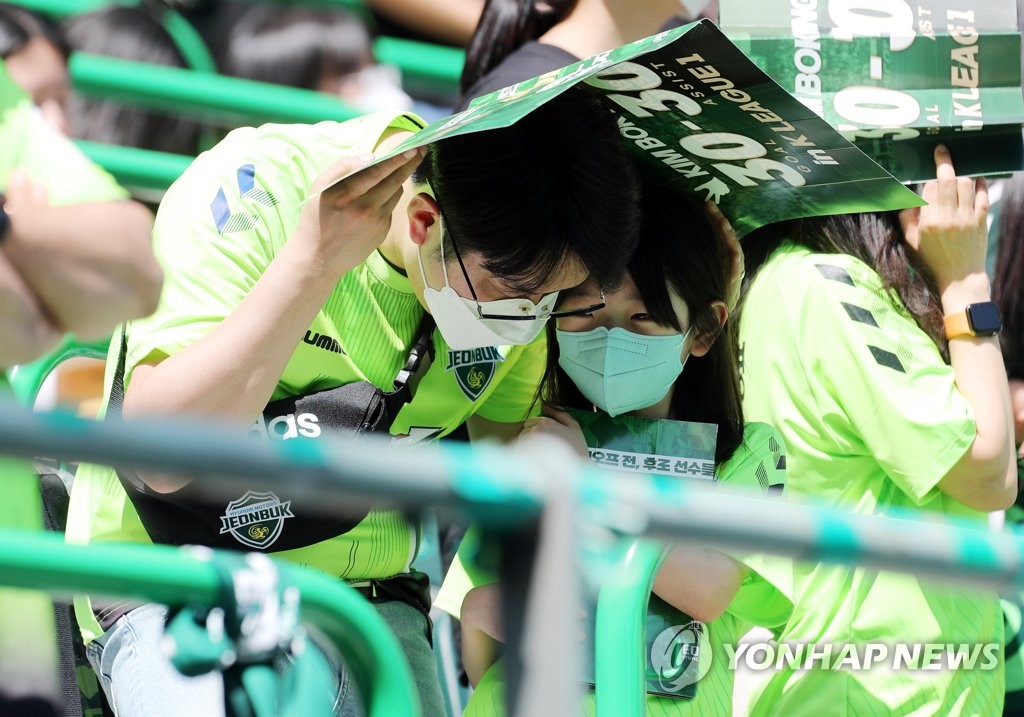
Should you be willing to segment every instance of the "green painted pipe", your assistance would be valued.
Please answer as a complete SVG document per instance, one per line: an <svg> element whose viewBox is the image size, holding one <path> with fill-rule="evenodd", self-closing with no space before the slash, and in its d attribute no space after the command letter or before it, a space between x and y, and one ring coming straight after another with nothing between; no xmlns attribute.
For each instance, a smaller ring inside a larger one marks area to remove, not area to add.
<svg viewBox="0 0 1024 717"><path fill-rule="evenodd" d="M184 550L160 545L93 544L88 546L66 545L60 535L0 530L0 583L13 587L38 589L57 594L83 593L148 601L169 605L192 604L215 605L220 595L220 579L216 566ZM287 577L301 592L303 618L319 627L339 649L356 681L370 716L419 715L418 702L408 664L396 638L373 607L353 589L320 573L286 564Z"/></svg>
<svg viewBox="0 0 1024 717"><path fill-rule="evenodd" d="M132 189L166 190L185 170L194 159L188 156L143 149L76 140L76 144L91 160L111 174L122 186Z"/></svg>
<svg viewBox="0 0 1024 717"><path fill-rule="evenodd" d="M662 546L654 543L634 540L627 546L621 559L603 573L596 609L595 648L595 683L596 717L640 717L645 713L646 617L648 601L655 577L663 556Z"/></svg>
<svg viewBox="0 0 1024 717"><path fill-rule="evenodd" d="M68 64L75 89L84 94L181 116L186 116L230 124L257 124L265 122L296 122L313 123L325 120L345 121L361 114L338 99L324 93L187 70L74 52Z"/></svg>

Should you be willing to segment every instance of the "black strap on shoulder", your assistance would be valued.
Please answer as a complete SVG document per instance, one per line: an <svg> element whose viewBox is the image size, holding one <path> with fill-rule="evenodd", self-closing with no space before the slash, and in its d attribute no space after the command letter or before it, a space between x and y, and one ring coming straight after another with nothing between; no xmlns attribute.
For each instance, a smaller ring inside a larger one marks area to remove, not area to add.
<svg viewBox="0 0 1024 717"><path fill-rule="evenodd" d="M124 378L126 363L127 345L126 324L121 324L120 344L117 365L114 375L107 407L106 416L120 418L122 414L125 393Z"/></svg>

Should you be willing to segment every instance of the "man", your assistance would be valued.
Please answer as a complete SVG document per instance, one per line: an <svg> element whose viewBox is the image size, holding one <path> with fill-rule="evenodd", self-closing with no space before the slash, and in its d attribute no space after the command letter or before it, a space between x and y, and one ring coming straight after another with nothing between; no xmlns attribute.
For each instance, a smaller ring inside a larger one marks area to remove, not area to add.
<svg viewBox="0 0 1024 717"><path fill-rule="evenodd" d="M162 304L153 317L126 327L124 417L183 414L230 423L280 439L321 433L316 416L294 415L262 422L268 402L365 380L387 391L421 330L425 308L438 326L432 337L435 355L411 402L399 412L389 431L403 444L444 436L466 420L472 438L513 436L530 411L544 362L541 332L559 292L594 276L602 286L615 285L636 241L636 193L632 168L607 114L584 93L572 89L509 128L463 135L391 159L330 186L333 180L361 167L371 152L385 152L422 127L410 114L381 113L346 122L240 129L198 160L167 194L158 215L154 242L168 274ZM275 517L259 525L239 525L249 494L227 504L203 503L186 477L142 475L125 490L110 469L84 467L75 480L68 539L188 542L274 552L344 579L370 594L406 649L427 716L442 710L429 642L425 598L410 571L417 541L415 528L398 513L374 510L353 525L324 535L315 517L281 507L287 484L262 499ZM78 613L96 670L111 677L108 696L121 715L180 714L218 708L220 683L208 676L189 681L174 672L157 650L165 613L159 606L92 605L79 601ZM131 696L138 685L158 707L149 711ZM116 345L108 362L108 385L121 354ZM397 585L406 598L379 599ZM303 204L313 189L327 186L318 199Z"/></svg>

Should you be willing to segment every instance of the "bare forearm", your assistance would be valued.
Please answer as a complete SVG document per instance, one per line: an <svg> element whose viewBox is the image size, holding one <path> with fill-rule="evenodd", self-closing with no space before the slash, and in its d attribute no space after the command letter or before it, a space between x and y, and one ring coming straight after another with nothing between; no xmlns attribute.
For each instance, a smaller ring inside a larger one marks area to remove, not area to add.
<svg viewBox="0 0 1024 717"><path fill-rule="evenodd" d="M721 552L694 546L680 545L674 547L665 560L654 581L653 592L667 602L697 619L706 622L717 618L722 615L738 591L746 573L746 567Z"/></svg>
<svg viewBox="0 0 1024 717"><path fill-rule="evenodd" d="M943 480L940 487L962 502L982 510L995 510L1007 507L1016 494L1016 470L1014 456L1013 416L1003 359L997 337L962 337L949 340L949 351L957 388L972 407L976 423L976 437L969 451ZM986 277L977 278L946 289L942 295L944 313L949 314L963 310L968 304L990 300Z"/></svg>
<svg viewBox="0 0 1024 717"><path fill-rule="evenodd" d="M0 369L33 360L51 348L60 339L60 333L43 311L34 295L0 252Z"/></svg>
<svg viewBox="0 0 1024 717"><path fill-rule="evenodd" d="M122 321L147 315L157 308L163 273L154 257L151 246L152 214L144 207L132 200L53 207L49 206L24 206L12 215L12 232L3 249L13 267L22 275L63 329L88 337L101 336Z"/></svg>
<svg viewBox="0 0 1024 717"><path fill-rule="evenodd" d="M206 336L153 367L144 367L129 384L124 407L126 416L186 413L244 426L249 425L259 414L270 398L290 358L339 277L327 272L296 245L289 243L284 247L238 307Z"/></svg>
<svg viewBox="0 0 1024 717"><path fill-rule="evenodd" d="M464 46L468 43L478 23L483 6L482 0L459 0L455 2L435 2L431 0L371 0L370 4L373 8L394 21L405 25L419 32L442 41Z"/></svg>

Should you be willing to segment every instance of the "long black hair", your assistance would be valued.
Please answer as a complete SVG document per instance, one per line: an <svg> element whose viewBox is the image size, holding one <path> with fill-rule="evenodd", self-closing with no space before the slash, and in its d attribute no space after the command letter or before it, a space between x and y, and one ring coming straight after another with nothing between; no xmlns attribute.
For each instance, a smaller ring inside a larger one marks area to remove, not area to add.
<svg viewBox="0 0 1024 717"><path fill-rule="evenodd" d="M819 253L850 255L860 260L879 274L886 290L899 299L918 325L936 344L945 360L949 362L948 345L944 330L940 297L932 272L917 252L904 239L898 211L833 215L809 218L764 227L748 234L743 240L746 268L746 283L753 281L758 271L783 243L792 242Z"/></svg>
<svg viewBox="0 0 1024 717"><path fill-rule="evenodd" d="M527 42L538 39L556 24L565 19L576 6L578 0L486 0L478 25L467 47L466 58L460 82L460 91L464 93L499 64L512 52Z"/></svg>
<svg viewBox="0 0 1024 717"><path fill-rule="evenodd" d="M681 325L671 302L672 293L684 300L689 310L693 339L703 338L714 343L703 357L691 357L676 382L670 408L670 416L677 420L717 424L716 464L728 460L742 441L744 426L738 371L735 333L722 325L710 305L716 301L725 301L729 282L729 260L725 244L716 233L705 209L694 201L662 188L646 187L643 191L640 241L627 269L637 287L649 315L659 324L683 332L688 328ZM550 322L547 330L548 358L540 396L554 405L591 409L591 404L558 365L559 352L554 326Z"/></svg>
<svg viewBox="0 0 1024 717"><path fill-rule="evenodd" d="M1005 183L1000 203L1001 208L997 257L993 286L993 299L998 304L1003 320L1003 330L999 336L1009 379L1024 379L1024 173L1018 173Z"/></svg>
<svg viewBox="0 0 1024 717"><path fill-rule="evenodd" d="M57 29L40 15L20 7L7 4L0 4L0 57L5 58L21 50L34 38L43 39L55 48L66 60L69 55L69 49L63 37Z"/></svg>

